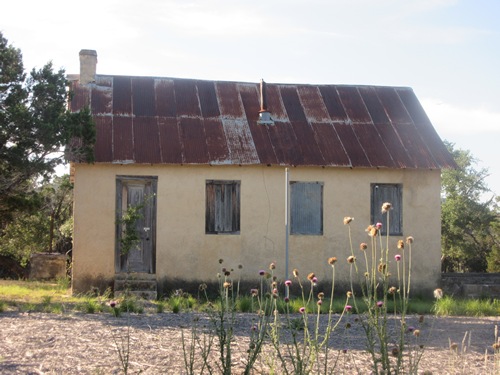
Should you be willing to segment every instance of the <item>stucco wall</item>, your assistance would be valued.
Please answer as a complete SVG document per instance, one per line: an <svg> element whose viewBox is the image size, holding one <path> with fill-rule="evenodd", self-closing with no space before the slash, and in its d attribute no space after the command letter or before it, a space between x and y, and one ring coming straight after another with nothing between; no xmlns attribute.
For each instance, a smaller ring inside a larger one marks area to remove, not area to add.
<svg viewBox="0 0 500 375"><path fill-rule="evenodd" d="M91 279L112 280L114 275L116 175L145 175L158 177L157 204L157 255L156 264L157 278L213 281L219 269L218 259L222 258L226 267L237 269L239 264L243 265L242 278L255 280L259 269L267 269L269 262L276 262L279 276L284 277L285 261L285 169L277 167L197 166L79 165L75 165L75 188L73 274L75 291L81 290ZM351 224L354 252L361 257L358 247L360 242L370 242L364 230L370 223L370 183L398 183L403 185L403 237L391 237L391 248L396 253L396 241L409 235L414 236L412 282L416 288L434 289L440 277L440 172L427 170L392 170L313 168L290 168L290 181L321 181L324 185L323 208L323 236L289 236L289 269L298 268L303 275L314 271L320 280L330 276L331 269L325 260L334 255L340 260L336 268L338 279L347 279L349 268L345 260L350 254L347 228L342 222L344 215L356 218ZM205 235L205 180L241 180L241 229L239 235Z"/></svg>

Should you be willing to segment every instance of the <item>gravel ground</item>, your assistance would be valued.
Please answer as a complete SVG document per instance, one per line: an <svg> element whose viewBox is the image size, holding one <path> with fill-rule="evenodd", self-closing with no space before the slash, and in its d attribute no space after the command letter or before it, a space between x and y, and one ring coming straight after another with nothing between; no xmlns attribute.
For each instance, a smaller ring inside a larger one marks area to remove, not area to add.
<svg viewBox="0 0 500 375"><path fill-rule="evenodd" d="M126 339L130 338L130 362L129 373L156 374L186 374L182 344L185 336L184 342L189 343L193 319L198 318L200 327L207 323L204 316L189 313L127 314L117 318L107 314L82 314L78 313L62 314L6 312L0 314L0 374L117 374L122 373L117 349ZM439 318L426 316L420 324L418 316L408 317L408 323L421 331L420 338L407 334L412 349L424 344L423 354L419 365L419 373L446 374L500 374L500 354L494 356L492 345L495 341L495 327L500 324L500 318L471 318L461 317ZM330 364L336 363L333 374L371 374L370 358L365 349L366 338L355 315L349 315L342 320L331 339ZM232 356L233 374L239 374L243 371L250 339L249 335L255 314L238 314ZM267 374L271 372L273 350L266 345L262 354L252 370L252 374ZM211 353L212 366L216 366L218 348L214 347ZM321 317L320 326L322 330L326 323L326 317ZM450 343L457 343L457 351L450 350ZM285 373L283 369L275 366L277 374ZM198 362L194 373L202 373ZM345 329L346 323L351 323L351 328ZM214 374L221 373L214 367Z"/></svg>

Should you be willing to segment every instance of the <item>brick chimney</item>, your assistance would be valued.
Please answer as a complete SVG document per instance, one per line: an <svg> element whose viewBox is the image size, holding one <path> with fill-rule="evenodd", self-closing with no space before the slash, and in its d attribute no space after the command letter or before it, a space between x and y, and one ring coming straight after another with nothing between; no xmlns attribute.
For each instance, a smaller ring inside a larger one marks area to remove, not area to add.
<svg viewBox="0 0 500 375"><path fill-rule="evenodd" d="M93 50L88 50L84 49L79 52L80 62L80 84L86 84L95 82L96 78L97 51Z"/></svg>

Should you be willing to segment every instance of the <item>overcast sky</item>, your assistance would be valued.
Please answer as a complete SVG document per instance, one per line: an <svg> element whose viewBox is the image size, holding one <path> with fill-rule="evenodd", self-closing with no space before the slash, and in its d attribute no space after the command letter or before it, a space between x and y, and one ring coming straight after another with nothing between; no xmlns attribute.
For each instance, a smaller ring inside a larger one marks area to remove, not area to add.
<svg viewBox="0 0 500 375"><path fill-rule="evenodd" d="M96 49L98 54L97 73L108 74L137 75L256 82L263 78L268 82L279 83L354 84L408 86L413 88L442 139L455 143L458 148L468 149L490 173L487 183L495 193L500 194L500 21L500 1L496 0L264 0L140 0L107 0L65 1L16 0L2 3L0 15L0 29L9 42L22 51L26 69L39 68L49 61L70 73L79 73L78 53L82 49Z"/></svg>

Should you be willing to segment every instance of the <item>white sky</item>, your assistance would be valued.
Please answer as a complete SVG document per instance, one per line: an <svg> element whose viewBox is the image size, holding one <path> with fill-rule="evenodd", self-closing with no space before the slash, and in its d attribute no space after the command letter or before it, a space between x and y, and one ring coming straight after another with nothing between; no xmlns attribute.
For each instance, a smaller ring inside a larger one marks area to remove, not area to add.
<svg viewBox="0 0 500 375"><path fill-rule="evenodd" d="M500 194L500 84L500 1L496 0L193 0L90 0L82 1L44 0L18 0L3 2L0 13L0 29L9 42L22 51L26 70L42 67L48 61L70 73L79 73L78 53L82 49L96 49L98 54L98 74L139 75L258 82L261 78L274 83L372 84L412 87L441 137L472 153L490 173L487 183L495 193Z"/></svg>

